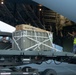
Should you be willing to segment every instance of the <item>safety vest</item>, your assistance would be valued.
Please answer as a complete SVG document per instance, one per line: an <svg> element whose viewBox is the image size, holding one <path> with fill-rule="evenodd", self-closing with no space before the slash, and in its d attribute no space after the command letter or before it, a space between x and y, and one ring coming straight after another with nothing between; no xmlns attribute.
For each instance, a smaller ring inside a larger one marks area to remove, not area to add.
<svg viewBox="0 0 76 75"><path fill-rule="evenodd" d="M74 42L72 43L76 44L76 38L74 38Z"/></svg>

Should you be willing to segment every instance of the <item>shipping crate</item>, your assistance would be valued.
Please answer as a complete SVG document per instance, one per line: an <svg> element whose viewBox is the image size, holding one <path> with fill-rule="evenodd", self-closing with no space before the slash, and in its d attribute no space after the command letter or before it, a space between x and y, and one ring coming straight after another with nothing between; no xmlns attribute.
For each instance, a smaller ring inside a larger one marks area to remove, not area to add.
<svg viewBox="0 0 76 75"><path fill-rule="evenodd" d="M54 38L52 37L52 33L48 31L38 28L32 26L29 26L29 25L22 25L22 26L18 26L17 28L19 27L20 29L16 31L12 34L13 40L14 42L12 43L12 49L14 49L14 50L25 50L26 51L26 50L38 50L39 51L40 50L41 51L41 50L51 50L53 46L52 46L52 38ZM20 30L21 29L21 30Z"/></svg>
<svg viewBox="0 0 76 75"><path fill-rule="evenodd" d="M16 27L16 31L21 30L26 30L35 31L33 30L40 32L49 32L47 31L46 30L35 27L34 27L29 24L30 25L24 24L20 24L22 25L17 25Z"/></svg>

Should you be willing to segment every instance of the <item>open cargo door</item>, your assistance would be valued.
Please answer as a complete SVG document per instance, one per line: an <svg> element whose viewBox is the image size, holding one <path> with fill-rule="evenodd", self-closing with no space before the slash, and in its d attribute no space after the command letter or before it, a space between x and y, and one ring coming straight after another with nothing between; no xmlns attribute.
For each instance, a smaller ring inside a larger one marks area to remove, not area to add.
<svg viewBox="0 0 76 75"><path fill-rule="evenodd" d="M41 4L46 7L62 15L66 17L74 22L76 22L76 9L75 11L76 4L76 0L32 0L34 1L40 4Z"/></svg>

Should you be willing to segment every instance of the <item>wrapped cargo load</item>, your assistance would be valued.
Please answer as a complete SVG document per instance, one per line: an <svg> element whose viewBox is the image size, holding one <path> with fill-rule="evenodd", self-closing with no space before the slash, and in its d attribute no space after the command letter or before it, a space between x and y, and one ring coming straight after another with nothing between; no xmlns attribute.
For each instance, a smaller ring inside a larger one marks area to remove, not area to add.
<svg viewBox="0 0 76 75"><path fill-rule="evenodd" d="M52 32L47 31L39 28L34 27L30 25L22 24L23 25L18 25L16 26L16 30L17 31L13 32L12 36L14 41L12 44L12 49L17 50L26 50L24 51L29 50L39 50L37 51L45 50L51 50L53 46L52 43L53 36Z"/></svg>

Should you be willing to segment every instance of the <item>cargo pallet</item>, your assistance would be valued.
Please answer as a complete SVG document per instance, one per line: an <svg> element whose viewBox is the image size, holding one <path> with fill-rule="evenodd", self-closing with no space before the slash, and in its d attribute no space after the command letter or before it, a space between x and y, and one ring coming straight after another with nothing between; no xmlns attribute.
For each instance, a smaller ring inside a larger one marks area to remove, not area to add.
<svg viewBox="0 0 76 75"><path fill-rule="evenodd" d="M19 75L17 74L21 75L19 74L23 75L21 74L26 75L57 75L56 71L55 71L52 69L47 69L41 73L39 73L37 69L34 69L29 66L21 68L21 67L18 69L15 67L19 66L32 63L39 64L40 64L45 61L50 60L52 60L62 62L67 62L71 64L76 64L76 55L74 53L68 52L62 52L54 48L53 46L52 39L53 41L53 36L52 36L53 34L47 31L37 28L26 25L28 26L25 26L23 25L22 27L21 25L21 29L23 29L25 30L20 30L14 32L12 35L13 40L12 45L12 49L4 49L2 50L1 48L0 53L0 67L3 67L1 68L0 69L0 75ZM7 68L11 70L11 72L9 71L10 72L3 70L2 72L2 69L4 69ZM2 36L7 36L7 35L2 33L1 36L4 35ZM20 28L19 26L18 29Z"/></svg>

